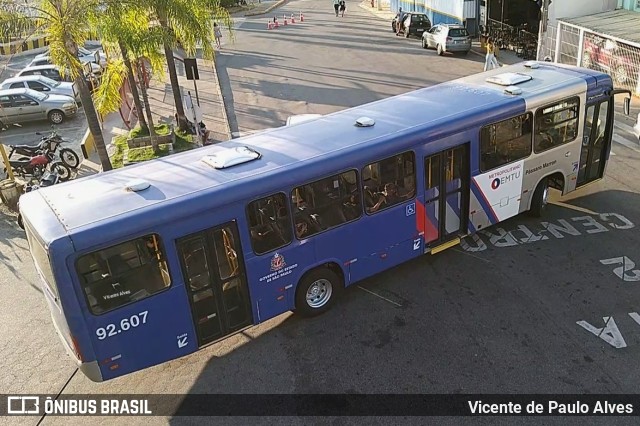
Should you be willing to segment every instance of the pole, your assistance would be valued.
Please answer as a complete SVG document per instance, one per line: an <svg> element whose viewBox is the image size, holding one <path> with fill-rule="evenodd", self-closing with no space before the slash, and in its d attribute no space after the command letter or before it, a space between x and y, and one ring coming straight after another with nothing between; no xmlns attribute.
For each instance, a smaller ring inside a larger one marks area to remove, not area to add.
<svg viewBox="0 0 640 426"><path fill-rule="evenodd" d="M5 148L3 144L0 144L0 153L2 156L7 172L8 178L15 181L15 179L10 163L9 164L9 159L6 153Z"/></svg>
<svg viewBox="0 0 640 426"><path fill-rule="evenodd" d="M544 59L542 56L543 54L543 47L544 41L546 37L548 16L549 0L542 0L541 15L541 19L539 29L538 42L536 58L540 61Z"/></svg>
<svg viewBox="0 0 640 426"><path fill-rule="evenodd" d="M198 91L195 77L194 79L194 88L196 96L197 105L200 106Z"/></svg>

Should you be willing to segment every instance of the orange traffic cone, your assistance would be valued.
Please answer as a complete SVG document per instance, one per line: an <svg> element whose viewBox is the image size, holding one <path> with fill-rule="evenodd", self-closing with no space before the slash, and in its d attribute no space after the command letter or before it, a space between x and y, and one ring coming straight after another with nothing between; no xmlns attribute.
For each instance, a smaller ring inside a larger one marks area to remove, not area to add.
<svg viewBox="0 0 640 426"><path fill-rule="evenodd" d="M288 25L287 16L285 15L283 15L283 21L284 21L283 25L286 26Z"/></svg>
<svg viewBox="0 0 640 426"><path fill-rule="evenodd" d="M300 22L304 22L304 17L302 12L300 12L300 19L299 17Z"/></svg>
<svg viewBox="0 0 640 426"><path fill-rule="evenodd" d="M294 24L295 22L294 14L292 12L291 17L291 23Z"/></svg>

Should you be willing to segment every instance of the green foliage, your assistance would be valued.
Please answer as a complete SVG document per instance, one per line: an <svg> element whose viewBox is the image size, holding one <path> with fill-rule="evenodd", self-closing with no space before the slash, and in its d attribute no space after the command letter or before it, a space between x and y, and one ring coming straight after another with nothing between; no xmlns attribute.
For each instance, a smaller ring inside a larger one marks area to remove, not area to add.
<svg viewBox="0 0 640 426"><path fill-rule="evenodd" d="M62 73L68 74L74 79L83 74L83 67L77 56L78 46L84 45L89 30L87 17L94 9L97 3L93 0L41 0L39 7L32 7L38 14L36 21L47 36L49 41L49 55L53 63L60 67Z"/></svg>
<svg viewBox="0 0 640 426"><path fill-rule="evenodd" d="M169 150L170 144L160 144L159 151L154 153L153 148L149 146L141 148L128 149L127 138L141 137L146 136L139 127L136 127L129 132L129 135L121 135L114 137L112 142L115 146L115 152L111 158L111 162L114 169L123 167L123 160L125 152L127 153L127 160L130 162L136 162L145 161L166 156L171 153ZM173 147L173 153L181 152L197 148L197 145L191 143L191 136L176 130L176 138ZM170 133L170 127L166 124L160 124L155 126L156 132L160 135L166 135Z"/></svg>
<svg viewBox="0 0 640 426"><path fill-rule="evenodd" d="M123 158L125 150L128 149L127 142L127 137L124 135L120 135L115 137L114 137L112 141L115 146L115 151L111 158L111 162L114 169L123 167Z"/></svg>
<svg viewBox="0 0 640 426"><path fill-rule="evenodd" d="M116 111L120 108L122 101L120 90L123 85L127 75L127 69L122 60L118 59L111 59L108 63L102 74L102 79L100 84L94 95L94 103L97 112L103 116Z"/></svg>
<svg viewBox="0 0 640 426"><path fill-rule="evenodd" d="M162 136L169 135L171 131L171 127L167 124L158 124L154 126L157 136ZM129 135L130 138L134 138L148 136L148 132L145 131L138 126L137 126L130 130Z"/></svg>
<svg viewBox="0 0 640 426"><path fill-rule="evenodd" d="M128 161L131 162L140 162L162 157L169 155L170 153L171 144L160 144L158 151L154 152L153 148L149 146L145 147L129 149L127 153Z"/></svg>

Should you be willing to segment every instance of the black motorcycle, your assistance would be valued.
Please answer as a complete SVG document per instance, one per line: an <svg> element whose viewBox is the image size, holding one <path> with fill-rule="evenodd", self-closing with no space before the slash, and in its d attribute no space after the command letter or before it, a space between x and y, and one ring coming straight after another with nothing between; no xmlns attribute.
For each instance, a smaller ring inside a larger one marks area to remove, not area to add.
<svg viewBox="0 0 640 426"><path fill-rule="evenodd" d="M35 133L42 136L41 141L38 145L33 146L29 145L7 145L10 149L9 156L10 158L14 153L16 154L29 157L33 157L39 154L46 154L50 152L54 154L58 153L61 161L67 166L75 170L79 166L80 162L79 156L71 148L62 148L58 149L60 145L67 142L54 131L50 135L46 136L39 132Z"/></svg>

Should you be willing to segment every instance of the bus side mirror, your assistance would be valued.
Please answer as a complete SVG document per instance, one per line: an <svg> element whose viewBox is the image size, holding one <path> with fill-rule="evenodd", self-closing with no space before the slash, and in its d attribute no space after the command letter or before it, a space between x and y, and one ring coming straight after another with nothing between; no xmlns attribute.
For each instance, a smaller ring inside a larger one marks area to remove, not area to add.
<svg viewBox="0 0 640 426"><path fill-rule="evenodd" d="M630 97L626 97L624 100L624 107L623 105L625 115L629 115L630 113L630 103L631 99Z"/></svg>

